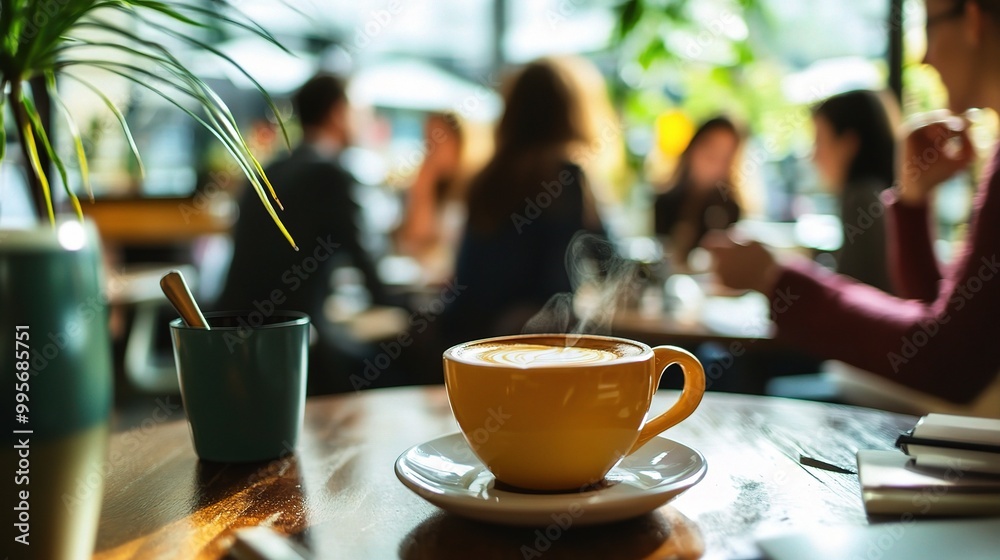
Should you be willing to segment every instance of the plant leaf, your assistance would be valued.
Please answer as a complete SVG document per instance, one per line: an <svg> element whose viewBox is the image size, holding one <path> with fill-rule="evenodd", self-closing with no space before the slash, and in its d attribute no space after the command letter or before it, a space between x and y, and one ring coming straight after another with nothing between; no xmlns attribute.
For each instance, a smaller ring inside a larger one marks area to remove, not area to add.
<svg viewBox="0 0 1000 560"><path fill-rule="evenodd" d="M111 99L98 88L84 79L71 75L67 75L99 96L118 121L128 142L131 151L137 162L140 176L145 177L145 172L143 164L132 134L124 116Z"/></svg>
<svg viewBox="0 0 1000 560"><path fill-rule="evenodd" d="M196 27L206 27L203 23L199 22L184 15L172 8L166 3L153 0L129 0L125 5L119 4L115 7L127 9L127 5L142 7L159 13L167 16L177 21Z"/></svg>
<svg viewBox="0 0 1000 560"><path fill-rule="evenodd" d="M47 87L50 97L60 109L69 132L73 141L80 171L81 179L85 191L89 198L90 202L94 202L94 197L92 187L90 181L88 161L79 129L67 105L58 93L54 74L50 72L46 75Z"/></svg>
<svg viewBox="0 0 1000 560"><path fill-rule="evenodd" d="M297 252L298 248L293 238L278 216L266 195L265 187L253 171L253 165L247 161L247 154L242 153L236 141L228 135L228 131L206 121L178 101L161 88L154 87L153 83L143 81L136 76L112 67L97 66L107 71L113 73L149 90L175 106L201 125L218 139L240 168L254 189L269 215L282 234ZM149 76L169 85L198 99L193 92L187 91L175 84L150 72ZM217 118L212 112L208 111L210 120L217 123ZM78 79L77 77L67 73L68 78Z"/></svg>
<svg viewBox="0 0 1000 560"><path fill-rule="evenodd" d="M22 90L21 101L24 108L34 130L46 151L48 156L56 167L64 186L64 188L77 214L78 218L83 219L82 209L76 195L72 191L69 184L68 175L64 163L61 158L53 147L37 110L33 101L33 95L28 88Z"/></svg>
<svg viewBox="0 0 1000 560"><path fill-rule="evenodd" d="M87 22L80 25L104 27L131 40L162 53L162 57L116 44L118 48L153 60L169 71L177 78L187 83L192 90L201 92L201 95L189 92L208 112L214 124L227 132L233 140L239 143L240 147L264 182L270 194L280 209L284 209L282 204L259 162L253 155L241 134L235 119L225 103L207 84L184 67L170 52L161 45L144 39L126 30L99 21L93 23ZM144 70L124 63L92 61L81 61L94 66L115 65L130 68L131 71L146 73ZM254 81L258 88L269 98L261 86ZM229 59L238 69L238 64ZM277 116L280 117L272 103Z"/></svg>
<svg viewBox="0 0 1000 560"><path fill-rule="evenodd" d="M53 228L55 227L55 218L50 189L47 177L40 161L36 144L34 138L32 126L30 120L26 120L23 124L21 131L22 140L27 148L29 162L38 179L40 185L42 189L50 222Z"/></svg>
<svg viewBox="0 0 1000 560"><path fill-rule="evenodd" d="M280 209L284 209L282 204L278 198L275 190L266 175L260 163L252 153L241 133L239 131L235 119L223 101L211 89L206 86L205 93L215 101L217 109L224 114L230 132L239 143L258 173L263 179L266 186Z"/></svg>
<svg viewBox="0 0 1000 560"><path fill-rule="evenodd" d="M121 76L151 91L181 109L218 139L250 183L282 233L294 248L295 244L272 206L268 194L280 208L275 190L242 135L230 109L205 81L192 73L160 42L149 37L150 30L161 36L179 40L184 45L212 53L233 66L254 84L278 119L286 144L290 143L286 127L273 100L260 84L231 57L199 36L192 37L189 31L238 29L247 31L290 54L267 30L223 0L0 0L0 82L43 75L53 100L62 112L73 140L85 187L91 193L86 151L69 107L58 95L56 77L60 72L94 92L116 117L143 176L145 169L128 123L118 106L93 82L65 70L75 66L88 66ZM30 99L26 97L26 104L18 103L17 122L31 156L33 170L41 179L52 217L50 185L40 166L37 142L41 140L68 187L66 168L53 146ZM133 34L132 21L103 21L101 16L107 8L123 12L146 24ZM115 39L87 39L71 36L75 31L87 27L111 33ZM128 55L126 62L114 62L115 57L87 56L87 47L116 51ZM53 11L59 17L47 17L47 23L30 28L42 15L51 16Z"/></svg>
<svg viewBox="0 0 1000 560"><path fill-rule="evenodd" d="M147 24L167 34L179 39L190 43L200 48L212 53L226 61L250 81L261 95L271 111L274 113L285 142L286 146L290 147L291 144L284 120L273 99L263 86L246 70L234 60L220 50L206 43L156 23L147 21Z"/></svg>
<svg viewBox="0 0 1000 560"><path fill-rule="evenodd" d="M642 1L638 0L627 0L625 3L617 8L619 15L617 30L618 39L621 40L633 30L642 17L644 5Z"/></svg>
<svg viewBox="0 0 1000 560"><path fill-rule="evenodd" d="M226 16L217 11L195 5L183 3L176 3L178 8L205 15L213 20L240 28L250 32L265 40L289 54L293 54L287 48L275 39L273 35L250 18L246 18L246 23ZM232 9L232 7L228 2L222 1L219 3ZM238 10L233 9L234 12L242 15Z"/></svg>

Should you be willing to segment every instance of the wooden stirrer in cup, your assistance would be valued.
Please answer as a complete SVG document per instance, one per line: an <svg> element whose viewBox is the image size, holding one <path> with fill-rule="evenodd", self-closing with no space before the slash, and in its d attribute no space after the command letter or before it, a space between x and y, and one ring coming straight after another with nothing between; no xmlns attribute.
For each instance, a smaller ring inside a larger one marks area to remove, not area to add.
<svg viewBox="0 0 1000 560"><path fill-rule="evenodd" d="M211 329L193 297L180 271L172 270L161 278L160 285L165 295L187 326L195 328Z"/></svg>

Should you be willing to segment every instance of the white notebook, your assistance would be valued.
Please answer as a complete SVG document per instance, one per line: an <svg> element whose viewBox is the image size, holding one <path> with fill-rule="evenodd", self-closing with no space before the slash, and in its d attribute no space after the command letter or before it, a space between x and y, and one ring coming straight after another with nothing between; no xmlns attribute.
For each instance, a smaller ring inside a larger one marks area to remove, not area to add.
<svg viewBox="0 0 1000 560"><path fill-rule="evenodd" d="M922 417L914 427L914 435L925 438L994 445L1000 447L1000 419L994 419L933 413Z"/></svg>
<svg viewBox="0 0 1000 560"><path fill-rule="evenodd" d="M871 515L898 515L909 514L913 516L1000 515L1000 476L949 469L926 468L917 465L912 458L898 451L862 450L857 453L858 468L863 501L867 512Z"/></svg>
<svg viewBox="0 0 1000 560"><path fill-rule="evenodd" d="M939 414L928 414L920 419L911 432L900 436L897 443L904 452L915 459L916 465L923 467L957 470L963 472L1000 473L1000 420L974 417Z"/></svg>

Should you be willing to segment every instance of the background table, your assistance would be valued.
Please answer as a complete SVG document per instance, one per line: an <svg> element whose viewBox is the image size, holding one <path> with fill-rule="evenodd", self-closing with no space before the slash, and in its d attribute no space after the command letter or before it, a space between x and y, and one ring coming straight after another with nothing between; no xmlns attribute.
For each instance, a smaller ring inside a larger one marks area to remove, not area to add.
<svg viewBox="0 0 1000 560"><path fill-rule="evenodd" d="M322 558L524 558L524 547L536 547L537 529L501 527L466 520L441 511L410 492L394 477L394 459L411 446L457 429L442 387L377 390L354 395L309 399L304 430L297 454L265 463L249 465L208 464L197 461L178 402L166 403L138 428L113 436L95 559L223 558L235 528L264 524L288 534ZM653 514L610 525L568 529L543 553L544 558L755 558L760 554L752 542L756 535L822 525L867 523L856 475L840 474L799 465L799 453L853 469L855 450L889 448L900 431L913 425L915 418L872 410L764 397L710 394L692 417L669 431L667 436L699 449L708 460L708 473L701 483ZM667 407L676 394L659 393L653 405L655 411Z"/></svg>
<svg viewBox="0 0 1000 560"><path fill-rule="evenodd" d="M666 313L642 313L636 310L627 309L617 311L611 326L612 335L641 341L652 346L666 344L679 345L691 348L706 342L714 342L726 347L734 343L740 344L742 348L767 349L781 348L774 338L772 332L756 324L751 328L739 332L735 329L725 330L715 329L699 320L682 321Z"/></svg>

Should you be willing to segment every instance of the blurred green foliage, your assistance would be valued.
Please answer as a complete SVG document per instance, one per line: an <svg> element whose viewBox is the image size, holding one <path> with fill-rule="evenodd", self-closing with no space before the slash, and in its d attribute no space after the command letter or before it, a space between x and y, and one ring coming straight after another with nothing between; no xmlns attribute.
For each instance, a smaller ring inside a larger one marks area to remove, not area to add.
<svg viewBox="0 0 1000 560"><path fill-rule="evenodd" d="M787 71L779 60L767 53L763 44L754 41L749 29L755 34L774 32L767 6L760 0L723 0L714 3L713 10L689 0L626 0L617 7L616 43L622 66L622 78L614 94L621 104L627 127L649 126L657 116L667 110L678 108L697 123L722 113L743 121L775 157L781 157L794 147L811 144L808 108L786 100L781 90L782 79Z"/></svg>

